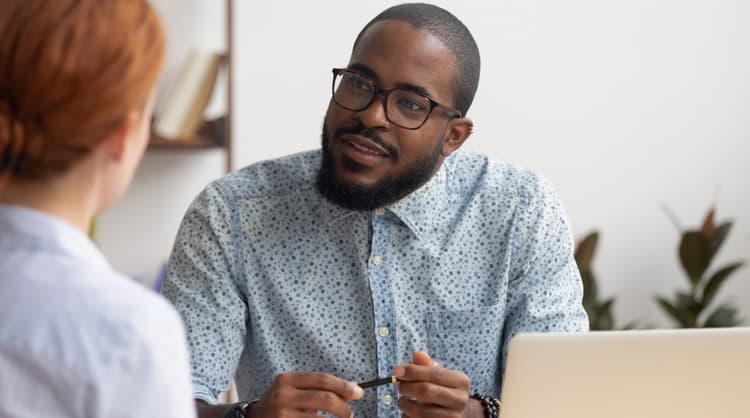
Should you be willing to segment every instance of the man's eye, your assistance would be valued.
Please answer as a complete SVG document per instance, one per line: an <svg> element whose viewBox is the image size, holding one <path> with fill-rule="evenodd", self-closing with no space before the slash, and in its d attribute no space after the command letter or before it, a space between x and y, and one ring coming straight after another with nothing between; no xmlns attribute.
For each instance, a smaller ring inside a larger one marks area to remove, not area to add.
<svg viewBox="0 0 750 418"><path fill-rule="evenodd" d="M425 108L423 105L412 100L410 100L406 98L401 98L398 102L399 107L400 107L404 110L415 112L423 111Z"/></svg>
<svg viewBox="0 0 750 418"><path fill-rule="evenodd" d="M350 77L350 84L354 89L367 91L371 90L370 85L366 81L359 78L354 77Z"/></svg>

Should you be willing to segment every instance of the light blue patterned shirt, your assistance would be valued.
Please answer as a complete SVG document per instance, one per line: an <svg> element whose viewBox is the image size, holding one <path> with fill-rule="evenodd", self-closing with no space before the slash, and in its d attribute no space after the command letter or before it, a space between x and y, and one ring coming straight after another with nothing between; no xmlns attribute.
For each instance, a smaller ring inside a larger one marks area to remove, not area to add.
<svg viewBox="0 0 750 418"><path fill-rule="evenodd" d="M545 180L531 171L518 169L469 151L459 151L448 157L434 177L418 190L390 206L370 212L351 211L332 204L318 194L313 183L321 161L319 150L254 164L210 184L191 205L183 221L171 256L164 292L184 316L192 358L195 397L212 403L235 376L240 399L258 399L279 373L290 371L321 371L357 382L390 375L396 364L410 362L413 351L424 350L445 367L463 371L471 378L473 391L499 394L508 344L512 336L521 332L574 332L587 330L588 322L581 303L582 287L574 259L571 232L557 195ZM365 398L351 403L356 416L398 417L393 385L366 390Z"/></svg>

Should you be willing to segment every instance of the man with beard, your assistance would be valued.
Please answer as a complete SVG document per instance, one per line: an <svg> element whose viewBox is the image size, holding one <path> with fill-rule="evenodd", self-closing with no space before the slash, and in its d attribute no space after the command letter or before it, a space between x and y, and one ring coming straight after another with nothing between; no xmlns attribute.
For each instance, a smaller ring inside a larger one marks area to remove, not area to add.
<svg viewBox="0 0 750 418"><path fill-rule="evenodd" d="M406 4L387 9L366 25L356 40L347 67L333 70L332 97L324 121L321 149L254 164L207 186L185 215L171 258L164 293L184 315L192 357L194 392L200 417L303 417L323 412L338 417L474 417L495 416L509 340L519 332L575 332L587 329L580 279L572 254L573 244L565 215L553 190L539 175L459 149L472 132L473 124L466 116L479 82L479 49L466 27L448 11L426 4ZM230 407L213 405L234 376L242 403ZM363 390L355 382L393 375L400 382Z"/></svg>

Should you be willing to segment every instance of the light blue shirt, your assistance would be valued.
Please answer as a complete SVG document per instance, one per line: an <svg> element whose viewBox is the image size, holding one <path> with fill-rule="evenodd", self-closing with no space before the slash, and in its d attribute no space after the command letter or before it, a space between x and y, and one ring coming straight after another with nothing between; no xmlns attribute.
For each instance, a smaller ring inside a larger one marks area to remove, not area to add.
<svg viewBox="0 0 750 418"><path fill-rule="evenodd" d="M190 206L181 226L170 261L164 293L177 306L186 324L191 353L195 396L212 403L234 375L240 399L257 399L272 383L275 375L288 371L322 371L357 382L390 375L396 364L411 362L412 352L423 349L446 368L461 370L471 378L473 391L499 394L508 344L512 336L521 332L574 332L587 330L588 322L581 302L583 289L574 259L571 233L558 197L547 182L532 171L521 170L466 150L452 154L428 183L395 204L370 212L351 211L335 205L318 195L313 183L321 160L319 150L254 164L209 185ZM366 390L364 399L351 403L356 416L399 417L394 386L388 385Z"/></svg>
<svg viewBox="0 0 750 418"><path fill-rule="evenodd" d="M185 345L184 329L174 308L157 295L112 270L102 255L83 233L64 221L36 211L0 204L0 416L4 418L93 418L154 417L190 418L195 416L194 402L191 397L188 354Z"/></svg>

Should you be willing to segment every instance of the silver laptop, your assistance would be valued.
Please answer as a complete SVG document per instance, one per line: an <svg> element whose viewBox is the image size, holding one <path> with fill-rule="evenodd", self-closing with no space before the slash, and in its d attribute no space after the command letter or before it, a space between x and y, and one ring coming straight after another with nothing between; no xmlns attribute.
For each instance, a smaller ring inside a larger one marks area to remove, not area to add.
<svg viewBox="0 0 750 418"><path fill-rule="evenodd" d="M501 418L750 418L750 328L719 328L713 329L590 332L583 334L524 334L514 337L510 345L503 386Z"/></svg>

